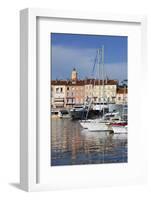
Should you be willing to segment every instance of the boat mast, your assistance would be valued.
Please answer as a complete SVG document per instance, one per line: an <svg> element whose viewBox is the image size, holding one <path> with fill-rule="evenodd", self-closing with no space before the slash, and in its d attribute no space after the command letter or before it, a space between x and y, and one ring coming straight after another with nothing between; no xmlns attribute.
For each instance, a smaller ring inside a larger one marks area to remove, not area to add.
<svg viewBox="0 0 151 200"><path fill-rule="evenodd" d="M98 86L100 87L99 92L99 94L98 103L102 104L101 103L101 65L100 67L101 63L101 49L98 49L97 53L98 57Z"/></svg>
<svg viewBox="0 0 151 200"><path fill-rule="evenodd" d="M123 97L123 101L122 110L123 108L122 113L122 120L125 120L124 113L125 115L124 111L125 105L125 96L126 90L126 86L124 84L124 90Z"/></svg>
<svg viewBox="0 0 151 200"><path fill-rule="evenodd" d="M85 120L87 120L89 111L92 103L93 103L93 96L94 98L93 92L95 85L95 78L94 81L94 85L92 85L91 96L91 99L89 103L86 115ZM92 72L92 76L94 76L94 72L96 65L98 57L98 53L99 55L98 51L99 53L98 49L96 55L94 62L94 64ZM93 84L93 78L92 80L92 84Z"/></svg>
<svg viewBox="0 0 151 200"><path fill-rule="evenodd" d="M102 89L103 103L103 117L104 115L104 45L102 45L101 58L101 67L102 81Z"/></svg>

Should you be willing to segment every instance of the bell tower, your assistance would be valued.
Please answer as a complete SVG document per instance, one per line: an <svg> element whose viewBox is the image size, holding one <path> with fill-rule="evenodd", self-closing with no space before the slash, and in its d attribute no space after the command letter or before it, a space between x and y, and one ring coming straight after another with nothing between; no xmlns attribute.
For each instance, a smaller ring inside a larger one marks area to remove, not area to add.
<svg viewBox="0 0 151 200"><path fill-rule="evenodd" d="M78 78L78 74L75 68L73 68L71 75L71 80L73 81L77 81Z"/></svg>

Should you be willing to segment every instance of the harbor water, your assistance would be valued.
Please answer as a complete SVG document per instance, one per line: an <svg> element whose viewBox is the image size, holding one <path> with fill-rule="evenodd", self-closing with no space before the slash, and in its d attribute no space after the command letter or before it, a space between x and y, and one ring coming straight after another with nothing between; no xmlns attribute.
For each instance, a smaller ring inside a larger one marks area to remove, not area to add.
<svg viewBox="0 0 151 200"><path fill-rule="evenodd" d="M73 165L88 164L123 163L125 163L128 161L127 150L127 138L128 134L115 134L107 132L90 132L86 129L82 128L78 120L77 121L73 121L70 119L51 118L51 161L50 166L54 166Z"/></svg>

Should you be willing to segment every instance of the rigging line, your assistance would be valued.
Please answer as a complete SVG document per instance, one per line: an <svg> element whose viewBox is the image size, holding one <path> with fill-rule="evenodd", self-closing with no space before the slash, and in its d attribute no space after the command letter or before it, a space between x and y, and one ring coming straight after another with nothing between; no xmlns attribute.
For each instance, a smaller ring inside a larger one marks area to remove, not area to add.
<svg viewBox="0 0 151 200"><path fill-rule="evenodd" d="M95 66L96 66L97 56L98 56L96 52L96 56L94 60L94 64L92 70L91 75L93 78L94 74Z"/></svg>
<svg viewBox="0 0 151 200"><path fill-rule="evenodd" d="M94 72L97 61L98 57L98 49L96 52L96 56L94 60L94 63L91 75L94 79ZM89 103L86 115L85 120L87 120L89 111L90 111L90 108L92 104L93 91L92 91L90 92L92 92L90 101L89 102ZM95 78L93 83L93 79L92 82L92 90L94 89L93 88L95 85Z"/></svg>

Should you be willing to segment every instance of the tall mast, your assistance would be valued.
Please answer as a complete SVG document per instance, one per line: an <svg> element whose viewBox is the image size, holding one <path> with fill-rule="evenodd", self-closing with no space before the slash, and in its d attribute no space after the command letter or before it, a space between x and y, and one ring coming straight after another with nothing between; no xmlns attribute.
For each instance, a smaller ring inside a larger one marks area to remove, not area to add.
<svg viewBox="0 0 151 200"><path fill-rule="evenodd" d="M99 92L99 96L98 101L99 99L98 104L100 100L101 103L101 65L100 67L101 63L101 49L98 49L98 53L97 51L98 57L98 85L100 88Z"/></svg>
<svg viewBox="0 0 151 200"><path fill-rule="evenodd" d="M104 115L104 45L102 45L102 49L101 62L102 66L101 64L102 68L101 66L102 81L102 89L103 103L103 117Z"/></svg>
<svg viewBox="0 0 151 200"><path fill-rule="evenodd" d="M123 101L122 110L123 108L122 113L122 120L125 119L124 114L125 102L126 89L126 86L124 84L124 90L123 97Z"/></svg>

